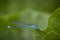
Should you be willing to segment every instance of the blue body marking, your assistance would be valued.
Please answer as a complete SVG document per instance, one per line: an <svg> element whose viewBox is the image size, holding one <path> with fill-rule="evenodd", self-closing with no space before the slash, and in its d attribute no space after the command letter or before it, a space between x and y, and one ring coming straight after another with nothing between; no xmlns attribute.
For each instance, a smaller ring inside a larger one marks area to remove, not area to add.
<svg viewBox="0 0 60 40"><path fill-rule="evenodd" d="M38 29L38 26L34 24L30 24L21 22L14 21L14 24L18 26L20 28L29 28Z"/></svg>

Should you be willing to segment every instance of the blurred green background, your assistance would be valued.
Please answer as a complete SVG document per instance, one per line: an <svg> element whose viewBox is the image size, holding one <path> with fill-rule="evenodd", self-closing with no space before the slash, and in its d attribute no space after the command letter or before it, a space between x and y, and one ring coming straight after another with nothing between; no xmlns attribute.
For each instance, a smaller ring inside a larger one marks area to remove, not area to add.
<svg viewBox="0 0 60 40"><path fill-rule="evenodd" d="M37 40L33 38L33 39L30 38L30 37L26 36L25 34L31 34L31 31L29 29L22 29L22 28L19 28L17 29L17 28L13 28L13 29L11 28L11 29L8 29L5 27L9 25L15 27L17 25L13 24L12 22L16 20L21 22L25 22L25 23L31 23L31 24L35 24L38 25L38 28L41 31L45 30L47 28L47 25L48 25L48 19L53 12L53 11L55 11L58 7L60 7L60 0L0 0L0 40ZM35 34L33 36L35 37ZM43 40L42 38L41 40ZM28 31L29 30L29 31ZM34 31L33 31L34 32ZM29 39L30 38L30 39ZM37 39L38 40L38 39ZM40 39L39 40L40 40Z"/></svg>

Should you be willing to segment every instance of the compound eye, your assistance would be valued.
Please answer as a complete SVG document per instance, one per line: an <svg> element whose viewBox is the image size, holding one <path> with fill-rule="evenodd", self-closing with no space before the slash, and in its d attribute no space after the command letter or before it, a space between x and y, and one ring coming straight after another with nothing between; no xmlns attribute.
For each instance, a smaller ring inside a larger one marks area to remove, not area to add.
<svg viewBox="0 0 60 40"><path fill-rule="evenodd" d="M11 26L7 26L7 28L11 28Z"/></svg>

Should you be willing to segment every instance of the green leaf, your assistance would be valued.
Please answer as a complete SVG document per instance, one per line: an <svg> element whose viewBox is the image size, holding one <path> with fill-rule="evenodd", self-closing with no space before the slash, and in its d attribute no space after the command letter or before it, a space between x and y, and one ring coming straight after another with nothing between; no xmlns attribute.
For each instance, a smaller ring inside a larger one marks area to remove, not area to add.
<svg viewBox="0 0 60 40"><path fill-rule="evenodd" d="M60 34L59 29L60 31L60 8L56 9L58 10L55 10L49 19L49 21L48 28L46 29L50 29L51 32L52 30L58 33L59 34Z"/></svg>
<svg viewBox="0 0 60 40"><path fill-rule="evenodd" d="M44 38L47 40L49 39L49 40L60 40L60 7L54 11L50 18L49 18L49 24L48 24L48 28L46 29L46 32L50 33ZM50 38L50 39L49 38Z"/></svg>
<svg viewBox="0 0 60 40"><path fill-rule="evenodd" d="M38 29L35 31L35 40L43 40L44 39L44 35L47 34L45 32Z"/></svg>
<svg viewBox="0 0 60 40"><path fill-rule="evenodd" d="M48 21L48 25L46 29L47 30L41 31L43 30L36 30L37 37L36 35L35 38L36 36L36 40L60 40L60 8L58 8L58 9L54 11L52 15L50 17ZM42 36L43 39L41 39ZM43 34L44 32L44 36ZM40 38L40 36L41 36L41 37Z"/></svg>

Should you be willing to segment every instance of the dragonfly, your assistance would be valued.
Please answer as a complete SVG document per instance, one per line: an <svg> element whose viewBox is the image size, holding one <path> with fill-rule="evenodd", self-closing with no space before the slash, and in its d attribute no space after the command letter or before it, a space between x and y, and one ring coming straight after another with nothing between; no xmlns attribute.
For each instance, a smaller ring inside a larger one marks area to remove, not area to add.
<svg viewBox="0 0 60 40"><path fill-rule="evenodd" d="M32 24L23 22L14 21L13 24L14 24L19 28L29 28L38 29L38 26L36 24ZM8 26L9 28L11 27L9 26Z"/></svg>

